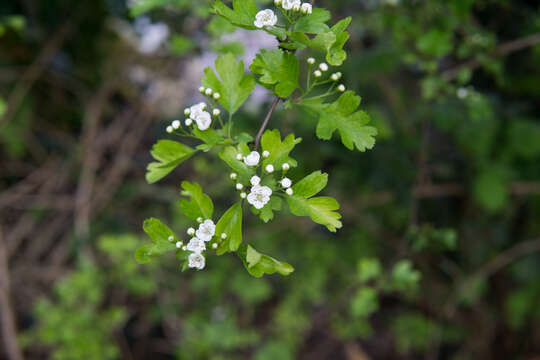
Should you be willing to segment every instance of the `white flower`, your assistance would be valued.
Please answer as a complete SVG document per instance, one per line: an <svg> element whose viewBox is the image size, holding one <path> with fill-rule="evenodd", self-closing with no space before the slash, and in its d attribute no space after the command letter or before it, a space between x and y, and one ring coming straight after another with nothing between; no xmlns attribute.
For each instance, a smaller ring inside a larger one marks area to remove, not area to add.
<svg viewBox="0 0 540 360"><path fill-rule="evenodd" d="M242 161L244 158L244 156L240 153L239 152L236 156L236 159L240 161Z"/></svg>
<svg viewBox="0 0 540 360"><path fill-rule="evenodd" d="M239 183L236 184L236 189L238 190L242 190L243 188L243 184Z"/></svg>
<svg viewBox="0 0 540 360"><path fill-rule="evenodd" d="M191 227L187 229L187 234L191 236L193 236L195 233L195 229L192 227Z"/></svg>
<svg viewBox="0 0 540 360"><path fill-rule="evenodd" d="M175 129L179 129L181 125L180 121L178 120L174 120L171 125L173 125L171 126Z"/></svg>
<svg viewBox="0 0 540 360"><path fill-rule="evenodd" d="M199 115L203 113L207 106L204 102L200 102L202 103L199 103L190 107L190 115L189 115L192 120L196 120L196 119Z"/></svg>
<svg viewBox="0 0 540 360"><path fill-rule="evenodd" d="M312 5L309 3L304 3L301 5L301 9L302 13L307 14L311 14L312 12Z"/></svg>
<svg viewBox="0 0 540 360"><path fill-rule="evenodd" d="M346 89L346 87L342 84L340 84L337 88L339 92L344 92Z"/></svg>
<svg viewBox="0 0 540 360"><path fill-rule="evenodd" d="M264 151L263 151L262 155L264 158L268 158L270 156L270 152L266 150Z"/></svg>
<svg viewBox="0 0 540 360"><path fill-rule="evenodd" d="M250 182L252 186L256 186L260 184L261 178L255 175L256 176L253 176L250 180Z"/></svg>
<svg viewBox="0 0 540 360"><path fill-rule="evenodd" d="M316 70L315 72L314 70L314 76L318 78L322 76L322 72L320 70Z"/></svg>
<svg viewBox="0 0 540 360"><path fill-rule="evenodd" d="M290 196L294 195L293 194L293 190L292 188L288 188L286 191L286 194Z"/></svg>
<svg viewBox="0 0 540 360"><path fill-rule="evenodd" d="M278 19L274 12L270 9L266 9L261 11L256 14L256 18L254 22L254 25L258 28L262 28L265 26L273 26L277 24Z"/></svg>
<svg viewBox="0 0 540 360"><path fill-rule="evenodd" d="M316 60L314 59L316 58L310 57L307 59L307 63L310 65L311 65L315 64Z"/></svg>
<svg viewBox="0 0 540 360"><path fill-rule="evenodd" d="M170 132L171 134L174 130L172 126L167 126L166 131L166 132L170 134Z"/></svg>
<svg viewBox="0 0 540 360"><path fill-rule="evenodd" d="M288 178L283 178L281 181L281 185L285 188L290 188L292 185L292 181Z"/></svg>
<svg viewBox="0 0 540 360"><path fill-rule="evenodd" d="M217 92L213 94L213 97L215 100L219 100L221 96L220 93Z"/></svg>
<svg viewBox="0 0 540 360"><path fill-rule="evenodd" d="M205 91L205 93L207 96L211 96L213 94L213 90L211 88L207 88Z"/></svg>
<svg viewBox="0 0 540 360"><path fill-rule="evenodd" d="M222 233L221 235L221 239L226 239L227 238L227 234L226 233Z"/></svg>
<svg viewBox="0 0 540 360"><path fill-rule="evenodd" d="M282 166L283 171L288 171L290 169L290 165L287 163L283 163Z"/></svg>
<svg viewBox="0 0 540 360"><path fill-rule="evenodd" d="M270 196L272 195L272 191L269 187L265 186L255 186L251 188L251 192L247 197L247 201L257 209L262 209L270 200Z"/></svg>
<svg viewBox="0 0 540 360"><path fill-rule="evenodd" d="M195 237L191 239L187 245L187 250L197 253L201 253L202 251L206 250L206 246L203 240L200 239L196 237Z"/></svg>
<svg viewBox="0 0 540 360"><path fill-rule="evenodd" d="M265 172L272 173L274 172L274 166L270 164L268 165L267 165L265 169L267 171Z"/></svg>
<svg viewBox="0 0 540 360"><path fill-rule="evenodd" d="M326 63L321 63L319 66L320 70L324 72L328 71L329 67Z"/></svg>
<svg viewBox="0 0 540 360"><path fill-rule="evenodd" d="M237 174L235 173L231 173L230 175L230 179L232 180L236 180L237 178Z"/></svg>
<svg viewBox="0 0 540 360"><path fill-rule="evenodd" d="M260 158L260 154L256 151L252 151L249 155L244 158L244 163L249 166L254 166L258 165Z"/></svg>
<svg viewBox="0 0 540 360"><path fill-rule="evenodd" d="M468 90L466 88L462 87L460 87L457 91L457 96L458 98L463 99L467 97L468 95Z"/></svg>
<svg viewBox="0 0 540 360"><path fill-rule="evenodd" d="M176 243L176 248L180 249L183 245L183 242L179 241Z"/></svg>
<svg viewBox="0 0 540 360"><path fill-rule="evenodd" d="M197 116L195 120L199 129L199 130L203 131L208 129L212 123L212 119L210 113L204 111L198 116Z"/></svg>
<svg viewBox="0 0 540 360"><path fill-rule="evenodd" d="M204 256L199 253L193 253L189 255L188 259L188 263L190 268L195 268L199 270L200 270L204 269L205 265L205 260Z"/></svg>
<svg viewBox="0 0 540 360"><path fill-rule="evenodd" d="M299 0L282 0L282 8L285 10L290 10L294 8L296 6L300 7L301 5L301 1Z"/></svg>
<svg viewBox="0 0 540 360"><path fill-rule="evenodd" d="M185 116L187 117L189 116L191 112L190 108L186 108L184 111Z"/></svg>
<svg viewBox="0 0 540 360"><path fill-rule="evenodd" d="M247 195L245 192L242 192L240 195L241 198L244 199L248 196Z"/></svg>
<svg viewBox="0 0 540 360"><path fill-rule="evenodd" d="M205 220L199 227L195 234L197 238L198 238L206 242L210 241L213 236L214 236L215 232L215 225L213 221L211 220Z"/></svg>
<svg viewBox="0 0 540 360"><path fill-rule="evenodd" d="M189 127L190 126L192 125L193 121L191 118L189 118L185 120L185 125Z"/></svg>

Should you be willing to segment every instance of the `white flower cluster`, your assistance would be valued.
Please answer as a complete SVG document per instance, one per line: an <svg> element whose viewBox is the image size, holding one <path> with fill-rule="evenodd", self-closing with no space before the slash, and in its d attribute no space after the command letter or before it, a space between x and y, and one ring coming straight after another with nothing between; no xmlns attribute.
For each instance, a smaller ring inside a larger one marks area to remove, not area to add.
<svg viewBox="0 0 540 360"><path fill-rule="evenodd" d="M176 242L176 247L185 251L190 251L191 253L188 257L188 267L193 268L200 270L204 269L205 265L205 258L203 253L206 249L206 243L211 241L215 234L216 226L212 220L208 219L203 221L201 217L197 219L200 224L197 230L191 227L187 230L187 234L192 237L186 246L180 241ZM216 242L212 244L212 249L217 249L218 243ZM220 237L222 239L226 239L227 235L223 232ZM173 241L175 237L170 236L168 241Z"/></svg>
<svg viewBox="0 0 540 360"><path fill-rule="evenodd" d="M268 203L273 192L270 187L261 185L262 180L260 176L255 175L251 177L250 182L251 187L249 190L249 195L246 191L246 186L241 183L236 183L236 190L242 191L239 196L243 199L247 199L248 203L252 205L259 210L263 208ZM252 151L246 156L240 153L235 157L239 161L243 161L247 166L256 167L260 164L261 156L258 151ZM294 194L291 188L293 182L289 179L284 177L279 181L286 194L290 195ZM275 170L273 164L267 164L263 170L263 173L270 174L274 173ZM290 169L290 165L287 163L282 163L282 169L284 173ZM239 175L235 173L230 173L230 180L236 181ZM268 158L271 154L265 150L262 154L262 158Z"/></svg>
<svg viewBox="0 0 540 360"><path fill-rule="evenodd" d="M275 0L274 2L276 6L280 6L285 10L300 11L305 14L311 14L312 12L312 6L310 3L306 3L308 2L303 3L299 0Z"/></svg>
<svg viewBox="0 0 540 360"><path fill-rule="evenodd" d="M313 71L313 73L314 77L318 79L322 77L324 72L325 74L329 69L329 68L328 64L324 63L320 63L317 69ZM340 72L336 72L336 73L331 74L330 79L335 82L339 81L342 77L342 73ZM307 62L311 69L311 66L315 65L316 61L316 59L312 57L311 57L307 59ZM345 92L346 88L344 84L339 84L336 89L340 92Z"/></svg>

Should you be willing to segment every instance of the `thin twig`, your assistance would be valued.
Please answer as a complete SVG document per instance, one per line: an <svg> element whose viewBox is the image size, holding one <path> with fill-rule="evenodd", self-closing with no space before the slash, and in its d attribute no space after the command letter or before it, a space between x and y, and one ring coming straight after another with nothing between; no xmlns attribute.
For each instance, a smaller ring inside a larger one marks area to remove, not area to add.
<svg viewBox="0 0 540 360"><path fill-rule="evenodd" d="M7 357L10 360L23 360L23 355L17 343L17 334L14 316L10 301L10 292L9 269L7 256L7 252L5 246L1 227L0 230L0 313L1 331Z"/></svg>
<svg viewBox="0 0 540 360"><path fill-rule="evenodd" d="M496 58L499 57L503 57L509 54L535 45L540 44L540 33L536 33L531 35L504 43L488 54L488 57ZM447 80L450 81L456 78L459 74L461 70L466 69L474 70L482 65L481 61L477 59L471 59L442 72L441 76Z"/></svg>
<svg viewBox="0 0 540 360"><path fill-rule="evenodd" d="M265 130L274 111L276 107L281 99L277 96L276 98L273 102L265 119L262 125L257 134L255 141L255 145L254 149L257 150L259 146L261 138Z"/></svg>

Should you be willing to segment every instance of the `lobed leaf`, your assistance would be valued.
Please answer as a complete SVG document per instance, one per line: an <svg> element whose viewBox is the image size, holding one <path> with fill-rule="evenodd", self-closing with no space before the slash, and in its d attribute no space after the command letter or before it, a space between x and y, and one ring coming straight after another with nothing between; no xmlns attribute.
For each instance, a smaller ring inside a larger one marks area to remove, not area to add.
<svg viewBox="0 0 540 360"><path fill-rule="evenodd" d="M153 147L151 151L152 157L159 162L153 162L148 165L147 170L146 179L149 184L155 183L167 175L183 162L191 157L196 151L196 150L178 142L170 140L159 140Z"/></svg>
<svg viewBox="0 0 540 360"><path fill-rule="evenodd" d="M251 245L244 244L239 249L237 253L249 273L253 276L259 278L266 274L271 274L278 273L285 276L290 274L295 270L292 266L284 262L281 262L271 257L260 253L250 246Z"/></svg>
<svg viewBox="0 0 540 360"><path fill-rule="evenodd" d="M153 243L143 246L136 251L135 257L138 262L142 264L146 263L157 257L169 252L176 250L175 242L180 241L173 232L164 224L160 220L153 218L149 218L144 221L143 225L143 229L151 239ZM169 241L169 236L173 236L173 241Z"/></svg>
<svg viewBox="0 0 540 360"><path fill-rule="evenodd" d="M221 95L219 102L229 113L234 114L242 105L247 99L254 89L256 84L253 76L245 73L245 69L243 61L236 62L236 58L233 54L229 53L228 54L218 57L215 63L217 74L209 66L204 70L205 76L201 81L205 87L209 87Z"/></svg>
<svg viewBox="0 0 540 360"><path fill-rule="evenodd" d="M232 9L225 5L222 1L218 0L214 4L212 8L215 13L219 15L228 20L231 24L250 30L254 30L258 29L254 26L254 21L258 10L253 0L233 0Z"/></svg>
<svg viewBox="0 0 540 360"><path fill-rule="evenodd" d="M276 169L280 169L284 163L288 163L292 167L297 167L297 161L289 156L290 153L298 143L302 142L302 138L295 138L294 134L289 134L282 142L280 131L276 129L272 130L266 130L261 138L261 147L263 151L268 151L270 154L268 158L263 159L263 167L271 163Z"/></svg>
<svg viewBox="0 0 540 360"><path fill-rule="evenodd" d="M284 51L280 49L268 50L262 49L256 57L250 67L253 73L261 75L258 82L265 87L275 92L278 97L285 98L291 95L293 91L299 87L298 77L299 75L299 65L298 58L292 53Z"/></svg>
<svg viewBox="0 0 540 360"><path fill-rule="evenodd" d="M221 255L227 252L234 252L238 249L242 241L242 205L240 201L226 211L216 225L216 236L220 236L223 232L228 236L221 243L216 254Z"/></svg>
<svg viewBox="0 0 540 360"><path fill-rule="evenodd" d="M193 182L184 181L181 185L183 189L183 194L190 197L190 200L186 199L180 199L179 205L182 212L188 217L196 221L200 217L204 219L211 219L213 214L214 206L210 197L202 192L201 186L197 183Z"/></svg>

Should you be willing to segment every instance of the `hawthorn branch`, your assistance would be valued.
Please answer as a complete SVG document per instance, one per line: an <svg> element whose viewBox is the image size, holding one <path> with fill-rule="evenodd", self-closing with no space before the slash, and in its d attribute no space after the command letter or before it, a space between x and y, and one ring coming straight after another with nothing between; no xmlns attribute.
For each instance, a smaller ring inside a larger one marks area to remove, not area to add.
<svg viewBox="0 0 540 360"><path fill-rule="evenodd" d="M269 110L263 123L256 136L254 149L257 150L259 146L261 138L268 124L271 117L281 98L277 97L276 98L273 102Z"/></svg>

